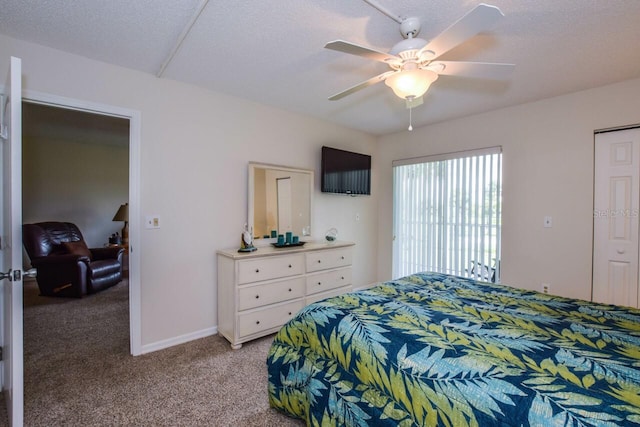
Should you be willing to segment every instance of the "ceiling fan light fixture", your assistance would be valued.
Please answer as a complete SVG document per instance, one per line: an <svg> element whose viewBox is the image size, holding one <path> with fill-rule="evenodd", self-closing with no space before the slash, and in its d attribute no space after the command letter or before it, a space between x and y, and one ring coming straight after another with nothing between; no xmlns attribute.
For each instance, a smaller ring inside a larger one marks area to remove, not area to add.
<svg viewBox="0 0 640 427"><path fill-rule="evenodd" d="M414 99L420 97L426 93L432 83L438 78L438 74L433 71L425 69L411 69L401 71L390 76L385 79L385 84L390 87L399 98L406 99Z"/></svg>
<svg viewBox="0 0 640 427"><path fill-rule="evenodd" d="M514 64L508 64L439 60L442 55L476 35L490 30L504 14L495 6L481 3L438 35L428 41L417 37L420 31L420 19L413 17L405 17L395 14L378 4L378 0L364 0L369 4L400 24L400 30L404 39L394 45L388 53L342 40L336 40L326 44L325 48L385 63L391 70L369 79L330 97L331 101L337 100L374 84L385 81L387 86L391 87L397 96L408 101L407 106L411 109L417 105L415 101L423 96L439 75L456 76L489 79L503 79L513 68Z"/></svg>
<svg viewBox="0 0 640 427"><path fill-rule="evenodd" d="M389 52L390 54L395 55L401 56L402 52L409 51L407 52L418 51L421 49L427 44L426 40L419 38L407 38L395 44Z"/></svg>

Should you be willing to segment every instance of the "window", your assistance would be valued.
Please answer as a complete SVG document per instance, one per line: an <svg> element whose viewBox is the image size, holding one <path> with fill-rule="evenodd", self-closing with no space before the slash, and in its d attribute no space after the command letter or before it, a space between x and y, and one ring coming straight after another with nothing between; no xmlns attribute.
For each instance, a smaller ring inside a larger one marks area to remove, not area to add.
<svg viewBox="0 0 640 427"><path fill-rule="evenodd" d="M469 277L487 281L499 282L501 213L501 147L402 160L393 162L394 190L394 223L393 276L397 278L421 271L432 271Z"/></svg>

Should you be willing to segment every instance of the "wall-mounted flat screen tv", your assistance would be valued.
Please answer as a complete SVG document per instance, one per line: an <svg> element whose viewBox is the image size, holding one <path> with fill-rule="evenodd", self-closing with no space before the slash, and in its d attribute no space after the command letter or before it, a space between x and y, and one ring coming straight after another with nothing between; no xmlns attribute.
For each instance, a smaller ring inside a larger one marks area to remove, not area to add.
<svg viewBox="0 0 640 427"><path fill-rule="evenodd" d="M371 195L371 156L324 146L322 147L321 168L321 191L327 193L333 193L353 195Z"/></svg>

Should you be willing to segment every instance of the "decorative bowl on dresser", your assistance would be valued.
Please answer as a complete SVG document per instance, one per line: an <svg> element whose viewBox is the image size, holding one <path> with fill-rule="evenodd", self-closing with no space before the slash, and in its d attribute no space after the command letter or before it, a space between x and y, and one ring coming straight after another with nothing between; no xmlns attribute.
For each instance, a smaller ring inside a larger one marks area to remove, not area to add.
<svg viewBox="0 0 640 427"><path fill-rule="evenodd" d="M260 247L257 251L249 253L238 253L237 248L217 251L217 266L218 288L217 294L218 320L218 332L230 342L233 349L239 349L243 343L276 332L304 306L319 300L351 291L352 287L351 272L353 242L337 241L330 244L323 242L308 242L303 246L280 248L269 246Z"/></svg>

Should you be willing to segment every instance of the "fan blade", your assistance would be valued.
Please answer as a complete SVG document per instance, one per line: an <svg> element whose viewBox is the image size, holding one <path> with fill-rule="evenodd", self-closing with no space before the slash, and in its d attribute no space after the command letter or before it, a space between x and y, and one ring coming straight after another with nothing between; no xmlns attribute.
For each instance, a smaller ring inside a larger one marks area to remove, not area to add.
<svg viewBox="0 0 640 427"><path fill-rule="evenodd" d="M425 68L435 71L440 75L456 76L489 79L506 79L511 75L515 67L515 64L498 63L466 62L462 61L434 61Z"/></svg>
<svg viewBox="0 0 640 427"><path fill-rule="evenodd" d="M386 63L395 62L403 62L400 57L355 44L341 40L336 40L326 44L325 47L326 48L345 53L355 55L374 60Z"/></svg>
<svg viewBox="0 0 640 427"><path fill-rule="evenodd" d="M499 19L504 16L498 7L481 3L425 45L418 53L418 57L425 55L424 59L430 60L438 57L458 45L481 32L491 29Z"/></svg>
<svg viewBox="0 0 640 427"><path fill-rule="evenodd" d="M388 71L378 75L368 80L363 82L343 91L328 98L330 101L338 100L344 97L362 89L372 85L383 81L392 74L396 73L396 71Z"/></svg>

